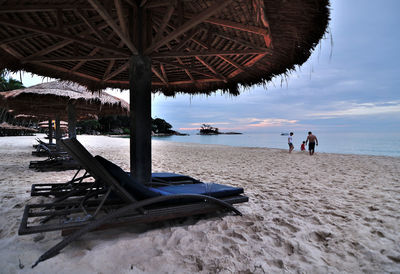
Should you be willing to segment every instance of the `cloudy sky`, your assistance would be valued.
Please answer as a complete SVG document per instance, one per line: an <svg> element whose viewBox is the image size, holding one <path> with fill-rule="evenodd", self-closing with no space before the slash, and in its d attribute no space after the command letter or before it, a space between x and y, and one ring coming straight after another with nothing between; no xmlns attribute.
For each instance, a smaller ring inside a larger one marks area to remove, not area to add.
<svg viewBox="0 0 400 274"><path fill-rule="evenodd" d="M278 77L266 87L258 86L243 91L240 96L233 97L216 93L210 96L197 96L179 95L173 98L155 94L153 98L153 116L165 119L173 125L175 129L182 131L197 129L205 122L221 129L248 132L272 132L310 130L317 132L349 132L373 132L378 131L394 133L400 131L400 95L398 90L400 85L399 53L400 45L400 17L397 13L400 9L400 0L333 0L331 4L331 13L330 32L305 64L287 78ZM28 74L23 74L23 81L26 86L42 82L42 78L36 77L31 78ZM110 92L128 100L128 92Z"/></svg>

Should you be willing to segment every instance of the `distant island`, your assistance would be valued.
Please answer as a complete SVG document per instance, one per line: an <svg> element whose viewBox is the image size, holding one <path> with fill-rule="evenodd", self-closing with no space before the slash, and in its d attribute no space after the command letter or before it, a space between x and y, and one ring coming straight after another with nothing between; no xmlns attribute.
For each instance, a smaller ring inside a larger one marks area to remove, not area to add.
<svg viewBox="0 0 400 274"><path fill-rule="evenodd" d="M232 135L236 135L241 134L243 133L237 132L220 132L218 128L212 126L207 124L203 124L200 129L199 134L200 135L217 135L221 134Z"/></svg>

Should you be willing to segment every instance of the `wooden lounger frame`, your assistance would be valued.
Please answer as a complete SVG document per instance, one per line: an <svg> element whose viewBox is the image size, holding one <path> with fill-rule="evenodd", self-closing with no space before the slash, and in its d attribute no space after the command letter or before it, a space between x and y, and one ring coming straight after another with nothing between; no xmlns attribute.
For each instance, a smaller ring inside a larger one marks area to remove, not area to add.
<svg viewBox="0 0 400 274"><path fill-rule="evenodd" d="M72 233L58 244L42 255L32 267L36 266L40 262L55 256L67 245L87 232L98 229L124 224L147 223L213 212L220 210L230 210L241 216L241 213L231 205L248 201L247 197L240 195L219 199L204 195L188 194L161 196L140 201L135 200L119 183L76 139L63 139L61 142L70 155L81 164L86 171L83 176L78 176L79 170L72 180L58 188L53 184L47 184L48 189L43 190L39 189L46 184L39 184L32 187L32 192L41 195L53 195L57 197L55 201L50 203L26 205L19 230L19 235L59 230ZM83 182L83 180L93 176L94 182ZM110 199L110 192L115 195L120 199ZM37 218L41 218L39 224Z"/></svg>

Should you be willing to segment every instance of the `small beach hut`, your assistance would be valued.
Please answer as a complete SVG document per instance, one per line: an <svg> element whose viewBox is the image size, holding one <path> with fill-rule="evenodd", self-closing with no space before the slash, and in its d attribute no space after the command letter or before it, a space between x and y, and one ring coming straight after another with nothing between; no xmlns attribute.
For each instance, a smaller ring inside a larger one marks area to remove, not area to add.
<svg viewBox="0 0 400 274"><path fill-rule="evenodd" d="M34 1L22 0L18 1L4 0L0 2L0 69L23 70L50 77L78 82L93 91L109 87L130 89L131 127L131 173L140 183L148 182L151 177L151 92L158 92L172 96L179 92L193 94L208 94L217 90L234 95L239 94L239 88L259 84L265 84L275 76L289 72L305 62L326 31L329 19L329 0L178 0L170 1L148 0L121 0L107 1L91 0L61 1L39 0Z"/></svg>

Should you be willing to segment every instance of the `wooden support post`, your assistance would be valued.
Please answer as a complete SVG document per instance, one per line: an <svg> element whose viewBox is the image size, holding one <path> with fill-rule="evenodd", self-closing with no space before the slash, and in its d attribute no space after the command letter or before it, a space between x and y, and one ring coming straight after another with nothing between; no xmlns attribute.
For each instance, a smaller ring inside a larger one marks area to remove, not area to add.
<svg viewBox="0 0 400 274"><path fill-rule="evenodd" d="M71 138L76 138L76 112L75 105L71 103L68 103L68 137Z"/></svg>
<svg viewBox="0 0 400 274"><path fill-rule="evenodd" d="M151 118L151 80L152 76L151 65L151 60L149 57L141 55L133 55L130 60L129 78L130 80L130 111L131 115L130 134L130 142L131 174L138 182L143 184L151 181Z"/></svg>
<svg viewBox="0 0 400 274"><path fill-rule="evenodd" d="M49 119L48 124L48 132L49 144L52 144L53 142L53 132L52 121L53 120Z"/></svg>
<svg viewBox="0 0 400 274"><path fill-rule="evenodd" d="M60 124L60 119L58 115L56 117L55 123L56 123L55 127L56 125L56 150L59 151L60 149L60 144L61 146L60 141L61 137Z"/></svg>

